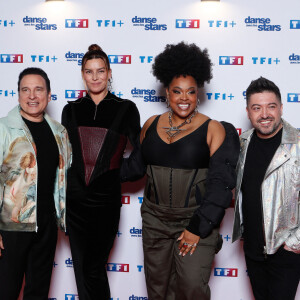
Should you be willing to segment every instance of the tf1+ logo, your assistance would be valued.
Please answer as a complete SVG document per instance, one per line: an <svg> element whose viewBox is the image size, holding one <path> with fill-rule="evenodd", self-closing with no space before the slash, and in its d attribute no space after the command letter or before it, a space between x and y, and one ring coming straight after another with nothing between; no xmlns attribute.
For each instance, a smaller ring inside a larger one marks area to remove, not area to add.
<svg viewBox="0 0 300 300"><path fill-rule="evenodd" d="M280 62L279 58L265 57L252 57L252 60L253 64L269 64L269 65L273 63L277 64L276 65Z"/></svg>
<svg viewBox="0 0 300 300"><path fill-rule="evenodd" d="M121 27L125 23L120 20L118 23L116 20L98 20L96 21L99 28L100 27Z"/></svg>
<svg viewBox="0 0 300 300"><path fill-rule="evenodd" d="M68 99L77 99L83 97L85 97L87 95L87 91L85 90L65 90L65 98Z"/></svg>
<svg viewBox="0 0 300 300"><path fill-rule="evenodd" d="M287 102L300 103L300 93L288 93L287 100Z"/></svg>
<svg viewBox="0 0 300 300"><path fill-rule="evenodd" d="M151 63L153 60L153 56L139 56L139 57L141 61L141 63L146 63L144 62Z"/></svg>
<svg viewBox="0 0 300 300"><path fill-rule="evenodd" d="M107 263L107 271L118 272L129 272L129 264L121 264L111 263Z"/></svg>
<svg viewBox="0 0 300 300"><path fill-rule="evenodd" d="M57 24L47 24L47 18L35 17L29 17L27 16L23 18L24 27L25 26L35 26L35 29L38 30L57 30Z"/></svg>
<svg viewBox="0 0 300 300"><path fill-rule="evenodd" d="M79 300L79 296L75 294L65 294L65 300Z"/></svg>
<svg viewBox="0 0 300 300"><path fill-rule="evenodd" d="M231 277L238 277L238 269L234 268L214 268L214 276Z"/></svg>
<svg viewBox="0 0 300 300"><path fill-rule="evenodd" d="M232 28L238 24L233 21L216 20L208 20L209 26L210 27L223 28L227 28L232 27Z"/></svg>
<svg viewBox="0 0 300 300"><path fill-rule="evenodd" d="M54 56L46 55L31 55L32 62L56 62L56 61L58 58Z"/></svg>
<svg viewBox="0 0 300 300"><path fill-rule="evenodd" d="M244 57L242 56L219 56L219 65L243 65Z"/></svg>
<svg viewBox="0 0 300 300"><path fill-rule="evenodd" d="M16 23L12 20L9 22L8 20L4 20L0 19L0 26L7 27L8 27L9 24L12 28L15 24Z"/></svg>
<svg viewBox="0 0 300 300"><path fill-rule="evenodd" d="M176 25L175 23L176 28L182 28L193 29L200 28L200 20L198 19L176 19Z"/></svg>
<svg viewBox="0 0 300 300"><path fill-rule="evenodd" d="M0 54L0 63L23 63L23 54Z"/></svg>
<svg viewBox="0 0 300 300"><path fill-rule="evenodd" d="M6 97L9 97L7 96L11 95L11 97L15 97L13 96L16 95L16 91L15 93L14 90L8 91L10 90L4 90L0 89L0 95L2 95Z"/></svg>
<svg viewBox="0 0 300 300"><path fill-rule="evenodd" d="M224 93L206 93L207 99L210 100L233 100L234 96L232 93L228 94Z"/></svg>
<svg viewBox="0 0 300 300"><path fill-rule="evenodd" d="M109 61L112 64L131 64L131 55L108 55Z"/></svg>
<svg viewBox="0 0 300 300"><path fill-rule="evenodd" d="M88 20L89 19L66 19L65 22L65 28L88 28L89 23Z"/></svg>
<svg viewBox="0 0 300 300"><path fill-rule="evenodd" d="M290 20L290 29L300 29L300 20Z"/></svg>

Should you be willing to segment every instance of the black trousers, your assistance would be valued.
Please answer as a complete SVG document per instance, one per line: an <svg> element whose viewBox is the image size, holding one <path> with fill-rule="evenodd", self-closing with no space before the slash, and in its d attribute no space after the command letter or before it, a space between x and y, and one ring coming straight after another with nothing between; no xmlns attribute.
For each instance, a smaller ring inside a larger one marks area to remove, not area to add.
<svg viewBox="0 0 300 300"><path fill-rule="evenodd" d="M104 207L100 210L96 209L90 212L89 216L82 219L82 214L69 211L67 219L67 225L69 236L72 256L78 293L80 300L110 300L110 291L106 268L107 263L110 251L111 251L118 228L120 216L120 207ZM78 214L78 219L75 215Z"/></svg>
<svg viewBox="0 0 300 300"><path fill-rule="evenodd" d="M25 275L25 285L24 289L23 300L47 300L50 284L57 239L57 225L54 217L52 217L38 228L38 232L22 232L0 231L3 238L3 243L5 248L0 259L0 299L7 300L17 300L21 289L24 277Z"/></svg>
<svg viewBox="0 0 300 300"><path fill-rule="evenodd" d="M299 282L300 278L300 254L297 254L284 250L282 246L274 255L268 255L264 261L256 261L246 256L246 263L251 284L254 296L256 300L294 300Z"/></svg>

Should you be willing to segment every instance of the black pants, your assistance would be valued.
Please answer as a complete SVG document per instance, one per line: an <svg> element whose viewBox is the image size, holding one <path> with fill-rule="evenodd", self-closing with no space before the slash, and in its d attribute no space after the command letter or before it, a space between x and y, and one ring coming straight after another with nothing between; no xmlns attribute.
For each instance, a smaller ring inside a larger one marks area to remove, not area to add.
<svg viewBox="0 0 300 300"><path fill-rule="evenodd" d="M69 234L71 250L78 293L80 300L105 300L110 299L110 291L106 268L107 261L118 229L120 214L120 207L114 207L110 208L104 207L100 210L96 210L90 213L88 218L84 220L78 211L78 219L74 213L68 214L67 222L67 226Z"/></svg>
<svg viewBox="0 0 300 300"><path fill-rule="evenodd" d="M24 289L23 300L47 300L50 284L57 239L57 228L54 216L38 228L38 232L20 232L0 231L3 238L3 243L5 248L0 259L0 299L7 300L17 300L22 286L23 280L25 274L25 285Z"/></svg>
<svg viewBox="0 0 300 300"><path fill-rule="evenodd" d="M294 300L299 282L300 276L300 254L297 254L284 250L282 246L274 255L268 255L264 261L256 261L246 256L246 262L249 276L254 296L256 300Z"/></svg>

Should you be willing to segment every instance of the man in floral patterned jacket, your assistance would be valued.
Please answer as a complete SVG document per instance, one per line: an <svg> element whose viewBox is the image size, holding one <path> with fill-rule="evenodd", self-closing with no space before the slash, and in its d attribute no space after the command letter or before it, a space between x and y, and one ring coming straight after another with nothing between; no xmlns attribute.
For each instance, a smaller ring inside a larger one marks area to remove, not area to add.
<svg viewBox="0 0 300 300"><path fill-rule="evenodd" d="M7 116L0 119L0 298L7 300L16 300L21 290L23 279L25 274L24 300L47 299L50 283L57 238L57 224L65 230L65 205L66 173L71 161L71 149L66 130L62 125L49 117L45 112L46 107L51 99L50 82L46 73L38 68L27 68L20 73L18 83L19 105L9 112Z"/></svg>

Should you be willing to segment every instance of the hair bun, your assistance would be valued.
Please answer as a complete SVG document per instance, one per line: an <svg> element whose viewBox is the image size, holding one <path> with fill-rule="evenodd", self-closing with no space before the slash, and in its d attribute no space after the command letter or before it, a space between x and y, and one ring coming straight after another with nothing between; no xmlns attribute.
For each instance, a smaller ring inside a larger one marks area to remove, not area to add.
<svg viewBox="0 0 300 300"><path fill-rule="evenodd" d="M100 46L96 44L93 44L89 46L88 51L103 51L101 47Z"/></svg>

